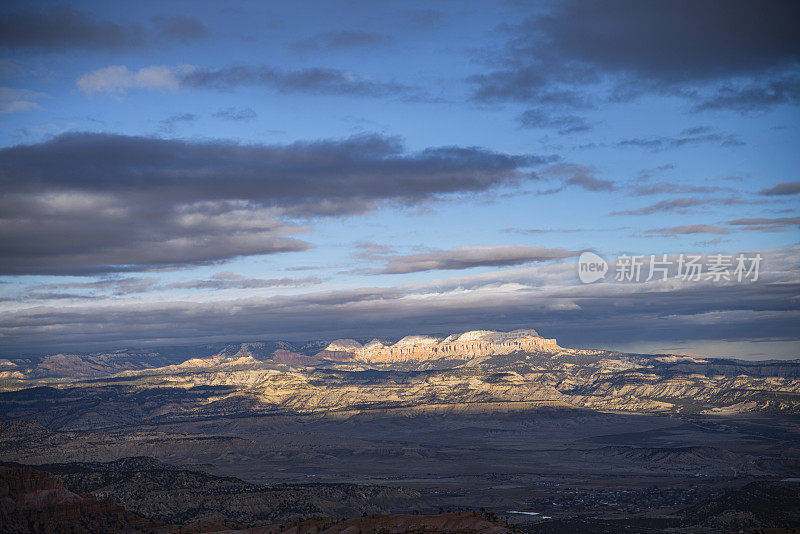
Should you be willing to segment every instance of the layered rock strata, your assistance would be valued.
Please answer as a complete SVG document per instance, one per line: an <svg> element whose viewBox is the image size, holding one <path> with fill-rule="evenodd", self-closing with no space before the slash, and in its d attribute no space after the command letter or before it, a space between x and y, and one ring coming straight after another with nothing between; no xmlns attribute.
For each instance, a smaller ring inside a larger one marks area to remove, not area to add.
<svg viewBox="0 0 800 534"><path fill-rule="evenodd" d="M377 339L363 345L352 339L343 339L335 340L316 356L320 358L339 361L352 361L391 363L430 360L442 358L470 358L508 354L518 352L557 352L561 350L555 339L545 339L534 330L526 329L503 332L482 330L450 335L444 338L428 336L406 336L393 345L385 345Z"/></svg>

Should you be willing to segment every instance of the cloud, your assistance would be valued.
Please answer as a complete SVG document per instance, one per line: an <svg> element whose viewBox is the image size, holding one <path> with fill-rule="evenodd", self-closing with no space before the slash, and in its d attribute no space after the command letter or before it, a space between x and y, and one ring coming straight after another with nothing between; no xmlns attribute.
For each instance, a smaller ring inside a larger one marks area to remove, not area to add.
<svg viewBox="0 0 800 534"><path fill-rule="evenodd" d="M723 6L712 0L680 0L672 2L615 0L601 4L588 4L575 0L561 3L557 9L543 17L542 21L530 20L533 29L544 32L552 49L562 58L593 66L605 71L634 74L644 78L665 81L701 80L760 72L798 62L800 58L800 42L794 22L800 17L800 7L792 0L780 0L764 5L755 5L745 0L731 0Z"/></svg>
<svg viewBox="0 0 800 534"><path fill-rule="evenodd" d="M701 111L723 109L732 109L743 112L747 112L784 104L793 105L800 105L800 76L796 73L791 73L770 78L751 81L725 84L718 88L709 95L700 97L694 111Z"/></svg>
<svg viewBox="0 0 800 534"><path fill-rule="evenodd" d="M294 49L301 52L355 48L360 48L381 46L391 43L393 40L390 36L382 34L357 30L343 30L320 33L307 39L297 41L293 46Z"/></svg>
<svg viewBox="0 0 800 534"><path fill-rule="evenodd" d="M73 191L9 195L0 200L2 230L0 234L2 274L46 273L63 274L83 274L150 269L212 263L241 256L307 250L311 245L291 236L305 231L301 226L278 219L271 210L243 201L226 200L191 202L161 202L147 194L142 197Z"/></svg>
<svg viewBox="0 0 800 534"><path fill-rule="evenodd" d="M563 346L602 346L623 341L738 340L798 339L796 324L800 316L796 296L800 288L796 275L800 256L796 247L759 252L764 258L758 282L687 282L676 279L646 283L620 283L605 281L590 285L578 284L575 261L531 265L487 273L385 287L368 287L317 291L309 293L228 300L184 300L179 302L115 303L90 301L86 305L60 306L34 306L0 314L0 348L3 352L72 349L88 350L132 346L268 339L310 339L456 332L473 329L509 329L532 326L547 336L557 337Z"/></svg>
<svg viewBox="0 0 800 534"><path fill-rule="evenodd" d="M521 125L527 128L555 128L559 134L565 134L589 131L593 127L584 119L576 115L553 115L541 109L529 109L522 113L518 118Z"/></svg>
<svg viewBox="0 0 800 534"><path fill-rule="evenodd" d="M717 133L700 133L691 130L683 132L683 135L676 137L654 137L625 139L616 143L616 147L627 148L645 148L655 151L707 144L714 144L725 147L741 146L745 144L733 135L725 135Z"/></svg>
<svg viewBox="0 0 800 534"><path fill-rule="evenodd" d="M671 236L691 234L727 234L731 232L731 230L723 226L704 224L693 224L691 225L685 225L663 228L650 229L643 232L646 234L654 234L662 236Z"/></svg>
<svg viewBox="0 0 800 534"><path fill-rule="evenodd" d="M46 301L75 300L92 300L97 297L75 293L43 292L29 292L17 298L2 298L2 302L12 302Z"/></svg>
<svg viewBox="0 0 800 534"><path fill-rule="evenodd" d="M726 224L739 227L744 230L771 231L782 231L791 227L800 227L800 217L793 217L771 218L759 217L761 218L743 218L727 221Z"/></svg>
<svg viewBox="0 0 800 534"><path fill-rule="evenodd" d="M780 0L763 5L743 0L733 0L722 5L712 0L681 0L670 2L623 0L589 4L576 0L553 3L517 24L504 27L508 38L505 48L492 56L493 70L470 78L475 85L474 98L480 101L540 102L552 94L568 95L576 107L589 103L624 101L646 94L674 96L688 100L698 109L726 108L744 110L798 100L797 72L800 67L800 43L794 22L800 15L800 6L791 0Z"/></svg>
<svg viewBox="0 0 800 534"><path fill-rule="evenodd" d="M176 124L183 122L192 122L197 121L199 117L195 114L191 113L176 113L159 121L159 123L168 129L170 129Z"/></svg>
<svg viewBox="0 0 800 534"><path fill-rule="evenodd" d="M323 283L319 277L263 279L259 278L245 278L241 277L233 278L226 278L212 277L211 279L191 280L183 282L177 282L163 285L158 289L192 289L215 290L240 289L252 289L282 287L297 287Z"/></svg>
<svg viewBox="0 0 800 534"><path fill-rule="evenodd" d="M615 215L648 215L656 213L669 212L677 212L684 213L688 212L690 208L702 206L723 206L753 203L753 202L734 197L718 198L708 198L681 197L661 201L645 207L631 210L615 211L610 214Z"/></svg>
<svg viewBox="0 0 800 534"><path fill-rule="evenodd" d="M592 231L597 231L601 229L595 229L591 230L583 228L573 229L530 229L508 228L501 230L505 233L525 234L532 235L547 233L580 233Z"/></svg>
<svg viewBox="0 0 800 534"><path fill-rule="evenodd" d="M760 195L769 196L786 196L800 194L800 181L795 181L793 182L786 182L780 183L770 188L763 189L759 193Z"/></svg>
<svg viewBox="0 0 800 534"><path fill-rule="evenodd" d="M730 188L724 188L716 186L698 186L686 184L680 184L668 182L657 182L657 183L638 185L632 188L631 194L637 196L646 196L660 194L675 193L679 194L696 193L709 193L723 191L730 191Z"/></svg>
<svg viewBox="0 0 800 534"><path fill-rule="evenodd" d="M308 68L292 70L285 70L267 66L252 67L248 66L234 66L219 69L197 68L186 71L181 77L180 83L185 87L227 90L243 86L254 86L267 87L282 93L305 93L319 95L347 95L369 97L395 97L411 100L423 100L427 98L419 89L396 82L382 82L348 71L329 68Z"/></svg>
<svg viewBox="0 0 800 534"><path fill-rule="evenodd" d="M595 176L596 171L592 168L584 165L567 163L561 163L547 167L540 172L541 177L549 179L557 179L562 180L565 185L574 185L590 191L613 191L615 187L614 181L600 179Z"/></svg>
<svg viewBox="0 0 800 534"><path fill-rule="evenodd" d="M656 175L662 174L666 171L674 170L677 167L673 164L665 164L652 168L641 169L636 175L638 180L650 180Z"/></svg>
<svg viewBox="0 0 800 534"><path fill-rule="evenodd" d="M466 246L449 249L417 254L384 257L386 264L384 268L376 272L384 274L402 274L434 270L450 270L467 269L477 267L485 267L510 266L533 262L538 262L577 256L580 252L570 251L560 248L551 248L520 245L500 245L496 246Z"/></svg>
<svg viewBox="0 0 800 534"><path fill-rule="evenodd" d="M379 259L387 255L396 253L395 249L389 246L380 244L372 241L359 241L354 243L355 247L361 251L356 255L361 258L372 259Z"/></svg>
<svg viewBox="0 0 800 534"><path fill-rule="evenodd" d="M257 113L251 108L247 108L227 107L229 108L220 109L213 114L214 117L232 121L244 121L253 119L257 117Z"/></svg>
<svg viewBox="0 0 800 534"><path fill-rule="evenodd" d="M90 15L66 5L36 7L32 6L0 15L0 45L12 49L33 49L46 52L61 52L72 49L83 50L120 50L148 46L152 44L177 41L184 42L208 35L205 26L194 18L183 16L159 16L153 18L150 25L130 24L123 25L104 20L98 20Z"/></svg>
<svg viewBox="0 0 800 534"><path fill-rule="evenodd" d="M7 114L28 111L36 109L40 107L36 101L46 96L44 93L37 92L29 90L6 87L0 87L0 114Z"/></svg>
<svg viewBox="0 0 800 534"><path fill-rule="evenodd" d="M155 34L163 40L174 40L184 43L207 36L209 33L206 27L198 20L194 18L180 15L158 15L151 18L151 20L156 29Z"/></svg>
<svg viewBox="0 0 800 534"><path fill-rule="evenodd" d="M614 191L614 185L612 181L599 179L587 174L579 173L567 180L567 184L576 185L590 191Z"/></svg>
<svg viewBox="0 0 800 534"><path fill-rule="evenodd" d="M206 279L198 279L169 283L160 283L157 277L130 277L103 279L89 282L71 282L42 284L31 286L15 300L24 301L33 299L42 300L78 298L99 298L110 295L119 296L179 289L200 290L257 289L263 288L298 287L322 283L322 279L312 276L301 278L248 278L229 272L219 272ZM84 293L61 293L70 290Z"/></svg>
<svg viewBox="0 0 800 534"><path fill-rule="evenodd" d="M251 200L297 214L302 213L312 216L363 212L372 208L371 202L376 200L421 201L441 194L485 191L493 187L513 185L532 176L524 170L550 161L549 157L499 153L476 147L433 147L414 153L406 152L400 138L374 135L355 136L342 140L300 141L285 145L243 144L226 141L189 141L95 133L68 133L38 144L0 148L0 186L7 190L34 192L52 189L114 194L125 193L133 201L138 194L164 200L187 202L226 200ZM66 157L72 163L68 167L61 164Z"/></svg>
<svg viewBox="0 0 800 534"><path fill-rule="evenodd" d="M113 295L122 295L145 292L151 290L157 285L158 279L153 277L126 277L124 278L117 278L100 280L89 282L77 282L55 283L35 285L30 287L30 292L77 290L105 293L109 293Z"/></svg>
<svg viewBox="0 0 800 534"><path fill-rule="evenodd" d="M113 93L122 94L131 89L142 89L168 91L177 91L180 85L179 73L191 67L183 67L176 69L165 66L152 66L144 67L136 71L131 71L125 66L116 65L99 69L82 75L77 81L78 88L87 95L98 93Z"/></svg>
<svg viewBox="0 0 800 534"><path fill-rule="evenodd" d="M286 218L309 218L363 213L388 202L414 205L452 194L478 193L532 179L528 168L549 161L539 156L502 154L475 147L434 147L410 154L396 137L365 136L277 145L242 145L225 141L184 141L110 134L69 133L41 143L0 148L0 255L3 274L112 272L220 261L240 256L306 250L310 245L291 236L308 230Z"/></svg>
<svg viewBox="0 0 800 534"><path fill-rule="evenodd" d="M388 97L408 101L438 101L419 88L392 81L380 81L346 70L327 68L308 68L289 70L268 66L234 66L216 69L185 65L175 66L153 65L133 71L122 65L113 65L84 74L77 79L77 87L87 95L98 93L111 93L122 94L132 89L171 91L185 88L229 91L239 87L263 87L282 93L303 93L315 95L340 95L379 98Z"/></svg>
<svg viewBox="0 0 800 534"><path fill-rule="evenodd" d="M471 76L469 80L477 87L472 95L475 100L488 103L507 101L527 103L547 104L563 108L583 109L595 107L597 97L582 93L580 86L598 82L597 75L585 68L572 72L569 83L578 88L565 89L563 84L558 81L558 77L547 71L551 67L540 65L524 65L528 60L523 60L521 64L499 71ZM510 64L519 63L513 51L509 57Z"/></svg>
<svg viewBox="0 0 800 534"><path fill-rule="evenodd" d="M0 114L5 114L28 111L40 108L37 103L29 101L13 101L7 102L0 103Z"/></svg>

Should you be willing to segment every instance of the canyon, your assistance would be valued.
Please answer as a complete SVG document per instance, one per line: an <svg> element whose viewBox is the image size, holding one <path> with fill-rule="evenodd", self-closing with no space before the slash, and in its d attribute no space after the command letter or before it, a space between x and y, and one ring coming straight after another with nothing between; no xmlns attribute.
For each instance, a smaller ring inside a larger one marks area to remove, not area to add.
<svg viewBox="0 0 800 534"><path fill-rule="evenodd" d="M704 532L800 525L800 508L792 480L800 477L800 360L752 361L567 348L529 328L507 332L480 330L448 335L411 335L395 339L275 340L6 358L0 364L0 457L6 478L54 476L37 490L69 500L71 514L100 531L111 521L126 521L143 531L179 531L192 521L196 532L214 529L285 532L368 528L467 521L476 531L573 532L589 531ZM25 490L7 504L6 516L18 523L37 518L44 530L62 520L57 507L23 505ZM771 513L770 502L783 502L785 514ZM450 516L448 510L473 509Z"/></svg>

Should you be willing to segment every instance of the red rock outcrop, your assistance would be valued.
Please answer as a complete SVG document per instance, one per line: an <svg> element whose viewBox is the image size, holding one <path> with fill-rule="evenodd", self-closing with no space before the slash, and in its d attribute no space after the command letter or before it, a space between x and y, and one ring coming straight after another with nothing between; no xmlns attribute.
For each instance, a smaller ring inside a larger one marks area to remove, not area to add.
<svg viewBox="0 0 800 534"><path fill-rule="evenodd" d="M393 345L385 345L376 339L363 346L353 339L342 339L333 341L322 351L315 356L319 358L340 361L350 360L375 363L388 363L412 361L423 361L444 358L469 358L507 354L517 352L556 352L561 350L555 339L547 339L540 336L536 331L528 329L508 332L488 331L471 331L458 335L454 334L444 338L425 336L406 336Z"/></svg>
<svg viewBox="0 0 800 534"><path fill-rule="evenodd" d="M44 533L78 532L87 533L126 532L156 533L163 530L165 523L144 518L121 507L110 501L99 501L90 495L78 495L66 489L60 480L30 468L26 467L0 466L0 532L17 533L35 532Z"/></svg>
<svg viewBox="0 0 800 534"><path fill-rule="evenodd" d="M472 512L461 511L444 513L436 515L372 515L356 518L344 519L340 521L319 519L294 522L280 525L270 525L229 532L233 534L351 534L379 532L389 534L401 534L411 532L421 533L476 534L522 534L522 531L491 516Z"/></svg>

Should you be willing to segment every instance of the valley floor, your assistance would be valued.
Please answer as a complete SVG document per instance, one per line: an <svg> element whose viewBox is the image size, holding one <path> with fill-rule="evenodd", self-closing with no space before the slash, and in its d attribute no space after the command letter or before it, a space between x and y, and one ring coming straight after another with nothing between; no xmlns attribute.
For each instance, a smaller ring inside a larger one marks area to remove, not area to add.
<svg viewBox="0 0 800 534"><path fill-rule="evenodd" d="M686 417L608 413L552 408L539 409L494 414L462 409L444 413L415 413L387 410L344 416L273 416L222 418L144 426L129 424L108 431L54 431L36 423L19 421L0 422L0 460L37 466L63 479L66 468L41 465L74 462L109 462L122 458L146 456L169 465L133 466L123 480L139 479L134 486L110 479L81 489L109 498L144 517L180 523L188 520L229 521L252 526L317 516L358 517L363 513L428 514L457 509L484 510L528 532L655 532L659 531L706 532L800 525L799 484L791 480L800 477L800 418L792 415L737 417ZM184 486L168 475L169 485L152 474L188 465L191 472L210 477L201 483L189 475ZM208 500L223 487L235 500ZM304 506L287 505L300 494L313 496ZM273 512L259 516L252 509L272 506ZM93 464L81 469L107 472L109 468ZM720 509L712 503L731 501ZM255 492L262 500L251 501Z"/></svg>

